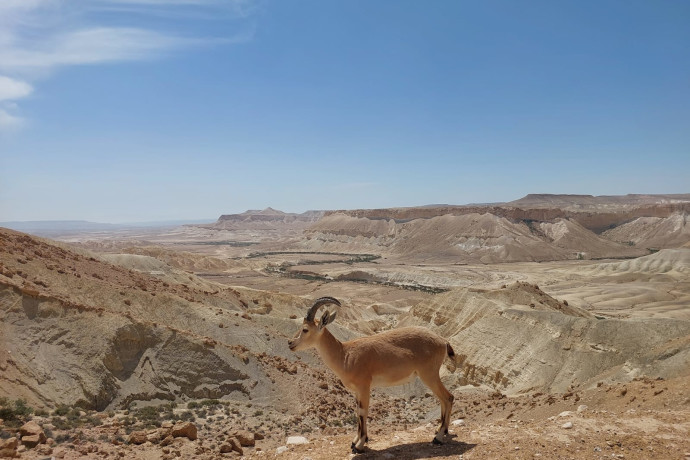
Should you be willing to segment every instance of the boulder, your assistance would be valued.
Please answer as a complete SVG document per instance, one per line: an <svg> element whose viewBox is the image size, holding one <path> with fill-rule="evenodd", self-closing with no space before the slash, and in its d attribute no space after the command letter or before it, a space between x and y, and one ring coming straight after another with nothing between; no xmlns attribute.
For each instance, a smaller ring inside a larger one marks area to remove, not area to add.
<svg viewBox="0 0 690 460"><path fill-rule="evenodd" d="M251 447L255 446L255 434L247 430L239 430L234 432L233 436L237 439L242 447Z"/></svg>
<svg viewBox="0 0 690 460"><path fill-rule="evenodd" d="M236 437L232 437L227 440L228 441L220 446L220 453L227 453L233 451L237 452L241 455L243 455L243 450L241 446L240 442Z"/></svg>
<svg viewBox="0 0 690 460"><path fill-rule="evenodd" d="M21 437L21 441L22 445L23 445L30 449L33 448L42 443L41 438L39 435L26 435L28 436L23 436ZM44 437L43 441L45 441L45 434Z"/></svg>
<svg viewBox="0 0 690 460"><path fill-rule="evenodd" d="M300 436L289 436L287 439L286 444L289 445L295 445L308 444L309 442L306 437Z"/></svg>
<svg viewBox="0 0 690 460"><path fill-rule="evenodd" d="M127 441L131 444L136 444L138 445L146 443L148 439L147 438L147 432L142 430L143 431L133 431L130 435Z"/></svg>
<svg viewBox="0 0 690 460"><path fill-rule="evenodd" d="M0 440L0 457L8 457L13 458L17 456L17 449L19 445L19 441L16 437L12 437L5 440Z"/></svg>
<svg viewBox="0 0 690 460"><path fill-rule="evenodd" d="M33 447L40 443L45 443L46 439L46 436L42 428L37 423L33 421L29 421L22 426L19 430L23 445L24 443L28 447ZM24 442L24 438L28 438L28 442L34 445L30 445Z"/></svg>
<svg viewBox="0 0 690 460"><path fill-rule="evenodd" d="M50 446L45 444L41 444L33 451L38 454L45 456L50 456L53 452L53 448Z"/></svg>
<svg viewBox="0 0 690 460"><path fill-rule="evenodd" d="M157 444L161 442L167 435L167 430L151 430L147 432L147 440L153 444Z"/></svg>
<svg viewBox="0 0 690 460"><path fill-rule="evenodd" d="M164 447L169 445L173 443L174 439L172 435L168 435L160 442L160 446Z"/></svg>
<svg viewBox="0 0 690 460"><path fill-rule="evenodd" d="M171 433L173 437L185 437L192 441L197 439L197 428L193 423L189 422L182 422L174 425L172 429Z"/></svg>

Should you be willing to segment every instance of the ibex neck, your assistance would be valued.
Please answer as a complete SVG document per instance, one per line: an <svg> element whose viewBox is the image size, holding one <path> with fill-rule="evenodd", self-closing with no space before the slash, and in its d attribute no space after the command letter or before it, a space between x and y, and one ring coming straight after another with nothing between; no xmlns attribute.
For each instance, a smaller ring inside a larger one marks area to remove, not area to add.
<svg viewBox="0 0 690 460"><path fill-rule="evenodd" d="M322 358L325 364L337 374L340 375L341 371L343 368L344 355L342 343L331 334L328 329L324 329L322 333L322 337L316 349Z"/></svg>

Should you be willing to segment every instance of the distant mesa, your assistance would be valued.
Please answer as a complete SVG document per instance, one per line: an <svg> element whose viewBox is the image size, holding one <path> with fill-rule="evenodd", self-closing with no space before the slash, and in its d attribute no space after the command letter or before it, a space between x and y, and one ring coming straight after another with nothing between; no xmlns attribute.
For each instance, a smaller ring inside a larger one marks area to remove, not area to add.
<svg viewBox="0 0 690 460"><path fill-rule="evenodd" d="M242 213L236 214L222 214L214 224L200 225L205 228L209 228L219 230L232 230L236 229L253 230L270 230L283 228L302 229L317 221L324 215L324 211L307 211L303 213L288 213L269 207L262 210L248 210Z"/></svg>

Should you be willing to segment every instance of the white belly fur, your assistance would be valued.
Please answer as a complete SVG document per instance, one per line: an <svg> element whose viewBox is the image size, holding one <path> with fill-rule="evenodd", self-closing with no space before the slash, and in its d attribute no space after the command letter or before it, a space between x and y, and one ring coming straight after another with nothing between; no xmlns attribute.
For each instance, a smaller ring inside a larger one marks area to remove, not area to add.
<svg viewBox="0 0 690 460"><path fill-rule="evenodd" d="M401 385L409 383L413 381L417 376L417 372L413 372L407 376L396 380L389 380L386 376L382 375L373 375L371 386L374 387L387 387Z"/></svg>

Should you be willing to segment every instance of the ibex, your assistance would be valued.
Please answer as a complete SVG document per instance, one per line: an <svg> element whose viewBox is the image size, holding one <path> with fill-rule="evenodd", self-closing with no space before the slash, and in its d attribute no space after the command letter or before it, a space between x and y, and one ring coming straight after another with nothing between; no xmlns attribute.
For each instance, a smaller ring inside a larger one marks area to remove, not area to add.
<svg viewBox="0 0 690 460"><path fill-rule="evenodd" d="M425 328L417 327L409 327L391 330L371 336L358 338L344 342L339 341L324 327L334 321L337 312L325 312L319 321L315 319L317 311L320 307L329 304L341 305L337 299L330 297L323 297L316 300L308 311L301 327L294 338L289 341L289 348L293 351L315 348L325 363L339 378L345 387L354 392L357 401L358 431L351 446L353 453L361 453L367 440L367 419L371 387L392 386L406 383L418 376L441 401L441 424L432 441L436 444L441 444L448 429L454 397L445 387L441 381L439 371L445 357L454 358L455 354L448 342Z"/></svg>

